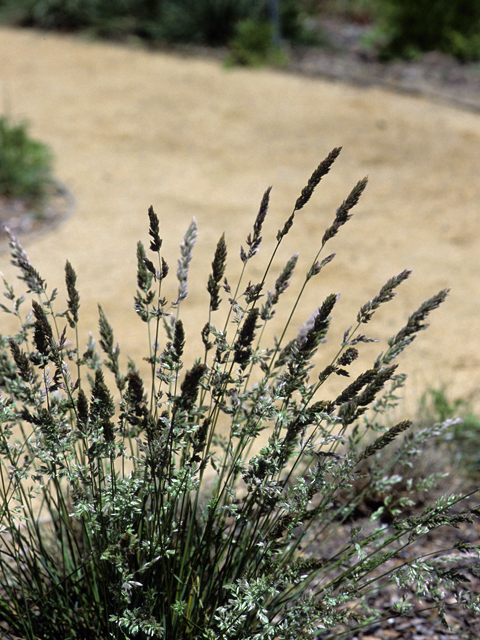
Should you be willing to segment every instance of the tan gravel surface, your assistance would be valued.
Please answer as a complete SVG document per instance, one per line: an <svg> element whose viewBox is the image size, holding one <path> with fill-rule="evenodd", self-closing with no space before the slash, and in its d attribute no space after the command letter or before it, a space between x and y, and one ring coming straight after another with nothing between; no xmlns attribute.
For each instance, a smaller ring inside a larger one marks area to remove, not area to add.
<svg viewBox="0 0 480 640"><path fill-rule="evenodd" d="M338 256L308 287L305 303L293 320L296 329L329 292L341 292L324 357L335 351L345 329L353 323L359 307L374 296L387 279L407 267L415 272L395 300L378 313L378 320L367 329L383 341L373 356L426 298L447 286L453 289L448 300L433 316L430 330L421 334L399 363L411 376L407 404L429 386L448 385L452 397L474 394L478 406L480 382L480 179L480 116L418 98L267 70L223 69L218 62L82 40L78 38L0 28L0 98L13 117L30 121L32 135L51 145L57 157L56 176L75 194L76 212L55 230L24 243L32 262L51 286L63 289L63 266L67 257L76 268L83 312L81 327L85 341L90 329L98 336L96 303L102 303L124 353L140 363L146 352L144 325L135 319L132 302L136 287L136 241L148 242L147 208L151 203L161 218L166 260L171 264L170 293L175 296L177 248L193 215L198 221L199 235L191 270L190 295L183 310L189 343L195 345L207 315L205 286L216 242L225 229L230 259L229 280L233 283L240 268L238 250L252 226L264 188L273 184L271 211L264 230L264 245L247 279L259 278L276 236L312 170L334 146L343 146L342 154L286 238L268 286L293 252L300 251L297 287L339 205L357 181L368 174L371 181L352 219L326 248ZM0 268L10 282L14 271L3 253ZM371 364L371 355L364 354L363 368ZM1 318L3 332L9 324Z"/></svg>

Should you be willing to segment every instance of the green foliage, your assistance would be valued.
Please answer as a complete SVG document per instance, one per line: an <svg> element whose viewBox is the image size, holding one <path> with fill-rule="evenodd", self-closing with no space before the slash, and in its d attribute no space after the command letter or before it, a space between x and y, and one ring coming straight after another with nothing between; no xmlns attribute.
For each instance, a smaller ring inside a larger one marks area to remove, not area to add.
<svg viewBox="0 0 480 640"><path fill-rule="evenodd" d="M4 0L0 6L2 19L7 22L24 26L33 26L45 29L53 29L65 31L89 30L96 34L110 37L119 36L128 32L132 27L131 15L137 3L133 0L114 0L107 2L100 0L20 0ZM139 10L143 13L144 5L153 3L139 2Z"/></svg>
<svg viewBox="0 0 480 640"><path fill-rule="evenodd" d="M214 45L225 45L233 36L238 22L248 18L252 19L260 16L262 4L251 0L163 0L160 4L160 8L157 19L149 24L150 33L153 38L172 42L195 43Z"/></svg>
<svg viewBox="0 0 480 640"><path fill-rule="evenodd" d="M464 470L471 481L476 483L480 477L480 417L473 411L471 403L467 400L458 398L454 400L449 399L446 388L429 389L422 397L419 415L419 420L427 426L453 418L459 418L448 431L446 437L453 461L457 467Z"/></svg>
<svg viewBox="0 0 480 640"><path fill-rule="evenodd" d="M230 44L230 52L226 65L235 64L255 67L268 63L277 65L281 65L287 63L287 58L284 52L280 48L273 45L273 29L271 23L248 19L238 23L236 29L236 34Z"/></svg>
<svg viewBox="0 0 480 640"><path fill-rule="evenodd" d="M4 116L0 118L0 194L9 198L15 197L24 198L33 202L39 202L45 194L47 186L52 182L52 169L53 157L51 152L45 144L31 139L27 132L27 127L26 123L12 124L8 118Z"/></svg>
<svg viewBox="0 0 480 640"><path fill-rule="evenodd" d="M286 54L275 41L274 32L268 8L268 0L130 0L84 0L0 0L0 20L13 24L68 31L82 31L101 37L123 39L133 36L148 42L158 43L195 44L215 46L229 46L231 52L226 64L243 64L253 66L266 63L283 66L287 61ZM281 35L285 40L308 45L321 43L320 35L306 26L305 15L296 0L279 0L279 12Z"/></svg>
<svg viewBox="0 0 480 640"><path fill-rule="evenodd" d="M178 43L196 43L212 45L226 45L234 36L238 22L245 20L267 20L267 0L141 0L64 0L0 0L0 17L6 22L49 29L76 31L88 31L98 36L120 38L132 35L148 40ZM303 37L300 8L295 0L279 0L282 26L286 38Z"/></svg>
<svg viewBox="0 0 480 640"><path fill-rule="evenodd" d="M178 294L169 303L163 285L170 272L163 254L158 216L149 208L149 251L138 241L135 307L146 341L144 374L131 361L123 368L120 349L104 310L99 306L98 346L92 335L82 348L79 335L80 300L76 273L68 261L65 268L66 305L60 304L13 235L10 242L12 258L27 293L20 295L4 280L6 302L0 308L19 324L17 333L0 337L0 462L1 466L0 627L3 637L35 638L209 640L279 640L338 637L337 625L357 629L381 618L384 612L371 609L370 596L394 582L403 596L396 614L408 615L409 607L422 597L443 612L445 584L464 606L478 610L478 598L447 567L463 552L478 554L478 548L459 542L451 549L442 548L428 563L416 550L415 544L427 532L472 521L479 511L457 509L464 496L447 493L414 513L408 498L420 481L406 482L403 498L393 507L390 499L400 470L406 479L412 466L421 466L423 448L449 425L417 430L406 419L392 426L388 417L406 377L398 373L396 359L424 327L429 314L443 302L448 291L439 291L414 311L373 362L359 367L362 346L374 340L364 333L366 325L411 274L406 270L388 280L375 297L360 308L332 359L321 356L339 294L329 293L287 342L296 319L295 311L306 290L336 256L324 253L326 244L347 224L367 184L361 179L336 211L319 242L293 303L283 302L297 265L297 253L277 264L283 241L341 151L337 147L317 166L277 234L273 253L256 272L264 275L251 281L251 261L257 262L270 201L270 188L265 192L251 232L240 250L240 276L231 284L227 272L228 247L224 234L220 236L208 277L193 286L209 290L199 350L193 354L181 318L188 310L189 268L197 235L196 220L186 229L177 268ZM369 518L346 527L355 518L358 505L372 492L383 501ZM282 334L273 337L270 320L285 307ZM412 435L387 459L382 453L408 431ZM339 394L326 390L330 379L348 380ZM387 508L396 516L388 525L381 518ZM432 486L436 478L423 477L422 491ZM274 265L280 274L272 281Z"/></svg>
<svg viewBox="0 0 480 640"><path fill-rule="evenodd" d="M380 33L384 43L381 49L381 55L385 58L400 56L411 58L422 52L436 50L450 54L464 61L480 59L480 3L476 0L438 0L434 2L427 0L384 0L378 4Z"/></svg>

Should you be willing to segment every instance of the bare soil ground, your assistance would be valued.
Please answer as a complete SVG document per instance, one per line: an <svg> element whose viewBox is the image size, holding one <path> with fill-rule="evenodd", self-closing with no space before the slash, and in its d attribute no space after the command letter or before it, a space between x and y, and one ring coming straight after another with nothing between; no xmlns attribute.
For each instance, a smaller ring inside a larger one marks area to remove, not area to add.
<svg viewBox="0 0 480 640"><path fill-rule="evenodd" d="M152 204L161 218L164 252L172 271L164 293L176 297L175 271L179 243L193 215L200 230L190 274L190 295L183 310L191 358L207 316L206 284L217 239L226 230L230 264L229 281L233 283L240 270L239 249L250 231L265 187L273 185L271 208L264 230L264 244L246 280L260 277L281 228L310 173L334 146L343 145L343 153L306 208L298 214L271 275L270 288L287 258L300 250L298 277L294 279L279 327L339 205L359 179L368 174L371 181L352 219L331 243L328 253L337 252L336 259L312 283L294 319L294 332L330 292L341 292L329 340L321 354L324 363L336 351L345 329L354 323L358 309L375 295L388 278L408 267L415 273L368 329L381 343L363 353L362 370L421 303L442 288L451 287L451 296L400 361L401 369L410 374L410 388L399 410L405 418L427 386L447 385L451 396L471 397L480 408L480 304L479 287L480 265L480 115L417 95L403 95L375 85L374 66L361 66L369 83L345 71L358 65L355 55L341 62L299 55L303 76L286 71L235 69L226 71L217 60L143 50L30 31L0 28L0 97L15 118L31 121L31 134L50 145L57 156L57 177L75 195L76 210L58 226L39 236L23 236L31 261L52 288L62 286L65 258L76 267L81 298L81 330L86 341L89 330L97 336L97 301L102 304L124 353L140 365L147 354L145 328L132 311L136 284L136 240L148 241L147 207ZM414 621L386 624L357 637L374 639L478 637L477 622L468 615L449 619L457 631L441 634L439 622L420 615ZM9 282L15 281L7 253L0 255L0 269ZM458 533L471 541L479 540L476 528ZM13 329L4 316L0 321L2 333ZM469 91L475 97L474 82L469 80ZM345 76L356 84L336 80ZM328 64L338 71L326 74Z"/></svg>

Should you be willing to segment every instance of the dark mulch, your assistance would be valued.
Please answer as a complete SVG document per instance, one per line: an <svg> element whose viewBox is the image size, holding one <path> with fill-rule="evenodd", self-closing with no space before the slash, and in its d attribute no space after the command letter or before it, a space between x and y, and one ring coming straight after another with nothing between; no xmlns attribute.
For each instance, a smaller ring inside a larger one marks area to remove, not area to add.
<svg viewBox="0 0 480 640"><path fill-rule="evenodd" d="M72 212L74 205L73 195L63 186L56 183L50 186L44 200L40 203L34 204L26 198L10 198L0 195L0 252L4 252L8 247L8 236L5 227L9 229L11 233L19 238L37 236L44 232L54 228Z"/></svg>
<svg viewBox="0 0 480 640"><path fill-rule="evenodd" d="M396 91L419 95L480 113L480 63L475 62L464 64L453 58L438 52L429 52L412 61L398 60L386 62L379 61L374 46L365 44L373 27L368 24L356 23L333 16L324 16L318 19L318 25L329 45L324 47L293 48L290 69L296 73L345 81L366 86L376 85Z"/></svg>
<svg viewBox="0 0 480 640"><path fill-rule="evenodd" d="M436 611L432 609L433 601L427 598L417 599L413 611L407 616L395 616L394 604L401 599L402 593L395 585L388 585L370 598L368 602L369 606L378 612L383 612L384 620L359 631L348 633L346 628L336 630L337 634L344 632L343 640L478 640L480 636L480 614L458 605L452 591L446 588L443 599L445 607L447 629ZM460 542L478 546L480 541L480 520L469 523L461 523L458 528L448 527L441 527L427 534L403 551L399 557L391 558L370 574L369 578L387 574L405 562L422 556L427 560L439 556L441 551L453 548L454 544ZM458 553L449 568L458 570L464 576L467 587L480 597L480 559L477 553ZM372 526L366 517L341 527L329 544L332 546L331 553L335 552L338 539L349 540L351 527L361 526L367 532ZM478 493L456 505L451 511L457 513L465 512L469 507L479 507L479 497ZM329 554L328 544L321 547L322 555ZM330 637L330 632L317 636L317 640Z"/></svg>

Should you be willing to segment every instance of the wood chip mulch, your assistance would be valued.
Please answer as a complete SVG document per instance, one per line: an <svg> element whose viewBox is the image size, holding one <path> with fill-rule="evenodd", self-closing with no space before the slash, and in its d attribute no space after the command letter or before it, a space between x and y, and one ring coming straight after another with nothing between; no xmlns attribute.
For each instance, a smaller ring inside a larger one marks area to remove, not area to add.
<svg viewBox="0 0 480 640"><path fill-rule="evenodd" d="M401 594L396 585L388 585L368 601L369 606L377 611L384 612L384 620L359 631L349 632L346 627L335 629L336 635L345 632L345 636L338 636L346 640L480 640L480 613L464 608L458 604L453 592L446 588L443 600L445 606L447 629L435 610L431 609L434 601L427 598L415 600L414 610L407 616L395 617L393 605L400 600ZM442 550L452 548L455 543L462 542L480 546L480 521L475 519L473 523L461 523L458 528L443 527L431 532L413 544L409 551L401 559L394 557L384 563L368 577L387 572L398 567L399 563L414 557L426 556L432 558ZM475 594L480 596L480 558L474 553L458 554L456 562L449 567L459 570L468 581L467 586ZM467 507L479 506L479 493L457 504L456 511L463 512ZM368 521L363 522L356 521L350 525L345 525L345 540L349 537L352 526L364 525L368 528ZM317 636L317 640L333 637L330 631ZM329 551L322 547L322 552Z"/></svg>
<svg viewBox="0 0 480 640"><path fill-rule="evenodd" d="M44 202L34 207L26 198L10 198L0 195L0 254L8 250L8 236L5 227L9 229L11 233L22 241L22 237L36 237L46 231L54 228L62 221L72 213L74 206L74 199L71 193L62 185L54 183L49 188Z"/></svg>
<svg viewBox="0 0 480 640"><path fill-rule="evenodd" d="M372 30L372 25L352 22L333 16L324 16L318 19L318 25L329 43L328 47L296 47L292 49L292 60L289 70L309 76L344 81L364 86L379 86L398 92L423 96L432 100L448 104L471 111L480 113L480 66L477 62L463 63L450 56L437 52L428 52L411 61L397 60L386 62L380 61L373 46L368 47L364 42Z"/></svg>

